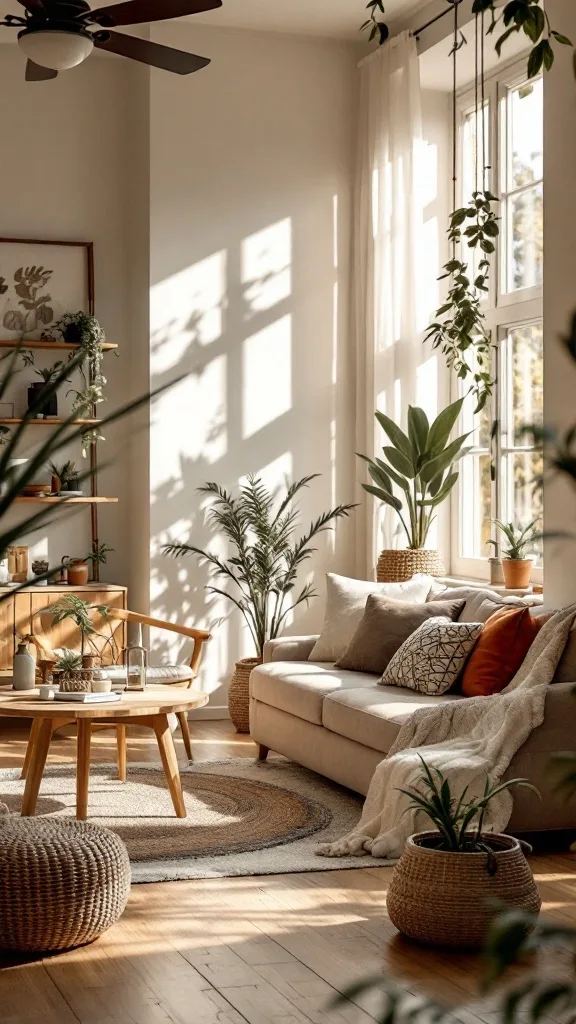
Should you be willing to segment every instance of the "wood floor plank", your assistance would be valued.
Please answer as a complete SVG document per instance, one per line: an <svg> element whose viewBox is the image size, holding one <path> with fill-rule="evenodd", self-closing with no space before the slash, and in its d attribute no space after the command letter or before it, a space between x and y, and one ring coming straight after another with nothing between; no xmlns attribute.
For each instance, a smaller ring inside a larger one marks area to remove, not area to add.
<svg viewBox="0 0 576 1024"><path fill-rule="evenodd" d="M463 1024L496 1024L494 1002L481 1001L478 986L482 968L478 956L418 947L399 936L386 915L386 892L393 870L371 867L369 858L358 869L258 877L215 879L134 886L124 917L94 945L33 963L0 956L0 1024L310 1024L371 1024L381 999L376 992L334 1009L333 998L352 981L376 972L399 976L408 992L424 992L449 1005L459 1005L458 1018ZM548 914L560 922L576 925L576 857L567 853L532 858L531 863ZM237 735L229 722L192 722L192 752L197 760L255 755L256 749L249 737ZM26 747L26 728L0 723L0 767L21 767ZM128 763L159 760L152 734L136 728L128 730ZM68 728L56 736L49 754L49 763L75 760L75 732ZM115 763L116 733L104 730L94 734L92 756L95 762ZM178 733L175 738L179 761L186 756Z"/></svg>

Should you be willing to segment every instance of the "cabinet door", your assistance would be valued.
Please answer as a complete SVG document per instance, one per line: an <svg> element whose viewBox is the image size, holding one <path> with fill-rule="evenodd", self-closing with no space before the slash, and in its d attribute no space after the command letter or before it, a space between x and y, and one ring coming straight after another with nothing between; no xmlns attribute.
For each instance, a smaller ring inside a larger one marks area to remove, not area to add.
<svg viewBox="0 0 576 1024"><path fill-rule="evenodd" d="M10 671L12 668L14 649L14 596L9 596L0 603L0 671Z"/></svg>
<svg viewBox="0 0 576 1024"><path fill-rule="evenodd" d="M80 632L73 622L69 619L52 626L49 612L44 615L40 614L42 610L55 603L61 595L45 589L41 594L38 590L30 596L32 616L33 630L50 649L67 648L74 650L80 650L81 641Z"/></svg>

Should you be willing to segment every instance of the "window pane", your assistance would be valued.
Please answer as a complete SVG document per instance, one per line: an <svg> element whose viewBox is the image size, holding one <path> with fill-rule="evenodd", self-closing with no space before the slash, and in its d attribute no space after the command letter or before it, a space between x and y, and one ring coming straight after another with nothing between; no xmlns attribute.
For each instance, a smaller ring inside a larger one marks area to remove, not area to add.
<svg viewBox="0 0 576 1024"><path fill-rule="evenodd" d="M465 399L462 410L461 427L461 433L469 432L470 436L465 445L481 449L489 449L492 423L492 404L490 398L480 413L474 412L477 402L476 396L469 391L469 379L461 384L460 393ZM473 352L469 349L467 353L467 359L473 370L476 370L476 360Z"/></svg>
<svg viewBox="0 0 576 1024"><path fill-rule="evenodd" d="M464 558L485 558L490 554L486 544L491 535L491 489L490 456L487 454L466 456L460 464L460 479L461 553Z"/></svg>
<svg viewBox="0 0 576 1024"><path fill-rule="evenodd" d="M505 518L517 525L526 526L538 518L540 527L542 529L543 502L540 481L543 470L543 459L541 451L540 452L517 453L506 456L507 499L507 506ZM539 541L535 546L534 551L526 552L529 557L535 556L536 564L542 564L542 545Z"/></svg>
<svg viewBox="0 0 576 1024"><path fill-rule="evenodd" d="M474 191L481 191L483 186L483 144L480 112L477 120L474 109L465 115L462 131L462 179L463 203L469 202ZM489 121L490 115L489 104L485 102L484 111L484 144L486 152L486 165L490 166L490 140ZM477 127L479 136L478 143L478 154L476 150Z"/></svg>
<svg viewBox="0 0 576 1024"><path fill-rule="evenodd" d="M511 291L541 285L543 276L543 190L540 184L508 199L508 247L507 290Z"/></svg>
<svg viewBox="0 0 576 1024"><path fill-rule="evenodd" d="M509 183L507 192L543 178L543 81L540 79L535 82L526 83L508 92L509 148L508 165Z"/></svg>
<svg viewBox="0 0 576 1024"><path fill-rule="evenodd" d="M510 423L512 444L524 446L529 442L522 428L534 424L541 426L543 422L543 334L541 322L511 330L506 343L509 347L509 370L511 387L510 402Z"/></svg>

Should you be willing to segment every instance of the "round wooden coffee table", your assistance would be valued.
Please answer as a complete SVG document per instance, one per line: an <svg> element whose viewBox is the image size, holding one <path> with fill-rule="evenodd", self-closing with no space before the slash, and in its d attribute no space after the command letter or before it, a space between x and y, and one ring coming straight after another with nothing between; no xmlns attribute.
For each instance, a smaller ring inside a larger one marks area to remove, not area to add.
<svg viewBox="0 0 576 1024"><path fill-rule="evenodd" d="M185 819L186 814L177 759L168 718L171 713L177 714L207 705L209 696L198 691L176 689L170 686L154 686L141 693L123 693L119 702L84 704L62 701L40 701L36 691L21 693L2 693L0 697L0 716L32 718L32 725L25 768L26 783L21 812L22 816L34 815L39 791L52 736L55 729L70 723L77 723L76 818L83 821L87 818L92 723L115 726L138 725L151 728L155 733L165 774L176 815Z"/></svg>

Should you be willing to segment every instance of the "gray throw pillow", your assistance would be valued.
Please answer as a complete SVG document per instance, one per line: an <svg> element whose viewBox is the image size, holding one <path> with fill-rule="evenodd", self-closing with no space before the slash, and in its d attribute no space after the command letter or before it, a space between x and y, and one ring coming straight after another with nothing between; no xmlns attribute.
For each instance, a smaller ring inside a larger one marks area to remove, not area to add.
<svg viewBox="0 0 576 1024"><path fill-rule="evenodd" d="M429 618L441 616L456 621L465 604L464 599L435 601L419 604L413 604L373 593L367 600L364 615L344 653L336 663L336 667L344 669L381 675L396 652L410 635L424 622Z"/></svg>

